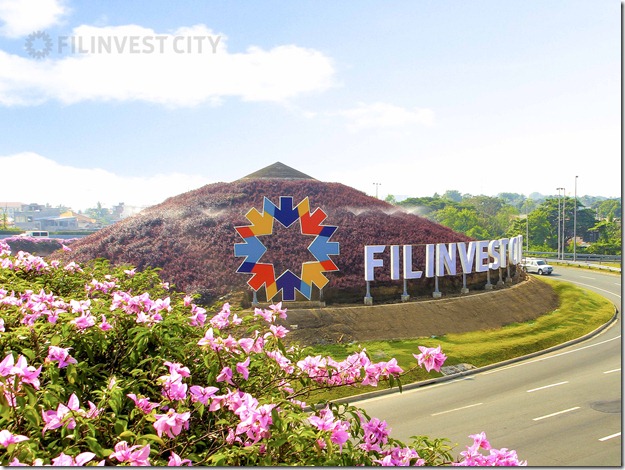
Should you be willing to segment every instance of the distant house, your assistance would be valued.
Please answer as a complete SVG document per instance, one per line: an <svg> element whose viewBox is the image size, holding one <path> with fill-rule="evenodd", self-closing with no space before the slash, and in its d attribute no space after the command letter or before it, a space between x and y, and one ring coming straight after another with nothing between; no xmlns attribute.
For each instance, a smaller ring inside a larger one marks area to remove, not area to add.
<svg viewBox="0 0 625 470"><path fill-rule="evenodd" d="M98 228L96 219L91 218L82 214L76 213L71 210L61 213L59 220L66 219L73 219L75 222L76 228L81 229L89 229Z"/></svg>
<svg viewBox="0 0 625 470"><path fill-rule="evenodd" d="M9 226L14 224L15 217L15 213L20 210L24 204L20 202L0 202L0 225L5 224Z"/></svg>
<svg viewBox="0 0 625 470"><path fill-rule="evenodd" d="M25 230L59 231L92 229L99 228L95 219L74 212L70 210L61 213L61 209L37 204L23 204L20 211L14 211L14 220L15 226Z"/></svg>
<svg viewBox="0 0 625 470"><path fill-rule="evenodd" d="M20 210L14 212L14 220L15 226L25 230L50 230L47 226L47 221L51 219L58 218L60 215L60 209L33 203L29 204L23 204Z"/></svg>

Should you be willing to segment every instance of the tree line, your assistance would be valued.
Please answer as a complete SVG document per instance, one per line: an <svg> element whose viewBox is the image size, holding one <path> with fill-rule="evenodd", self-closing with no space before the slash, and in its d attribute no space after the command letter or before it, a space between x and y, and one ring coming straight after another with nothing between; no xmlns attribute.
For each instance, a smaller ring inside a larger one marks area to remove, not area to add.
<svg viewBox="0 0 625 470"><path fill-rule="evenodd" d="M584 253L615 255L621 255L621 219L622 210L620 198L610 199L586 196L575 199L567 196L543 196L535 193L528 197L515 193L501 193L494 197L481 195L462 194L458 191L450 190L441 195L435 194L430 197L412 197L397 202L392 194L387 197L386 201L429 219L475 239L492 239L522 234L528 238L530 251L558 251L558 240L564 239L564 252L573 252L573 238L577 237L577 252Z"/></svg>

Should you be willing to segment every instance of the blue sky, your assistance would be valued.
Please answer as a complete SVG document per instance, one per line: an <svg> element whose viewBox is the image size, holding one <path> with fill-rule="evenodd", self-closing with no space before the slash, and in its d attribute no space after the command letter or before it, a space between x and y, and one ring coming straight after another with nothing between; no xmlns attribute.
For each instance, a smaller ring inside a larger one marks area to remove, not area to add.
<svg viewBox="0 0 625 470"><path fill-rule="evenodd" d="M379 196L429 196L449 190L493 196L501 192L556 194L559 186L572 196L578 174L578 195L621 196L621 3L614 0L485 1L405 0L346 2L322 1L140 1L0 0L0 167L5 177L0 188L0 200L70 205L76 209L120 203L141 207L212 182L232 181L279 160L322 181L343 183L373 195L378 185ZM88 45L108 38L126 46L110 53ZM42 30L53 45L48 52L43 37L31 34ZM191 43L201 36L203 51Z"/></svg>

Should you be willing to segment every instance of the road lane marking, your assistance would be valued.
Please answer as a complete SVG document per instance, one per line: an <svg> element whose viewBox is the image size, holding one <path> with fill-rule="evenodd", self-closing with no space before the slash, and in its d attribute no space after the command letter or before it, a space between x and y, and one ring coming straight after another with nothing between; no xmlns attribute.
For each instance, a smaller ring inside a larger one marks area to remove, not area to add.
<svg viewBox="0 0 625 470"><path fill-rule="evenodd" d="M607 370L609 371L604 371L603 374L607 374L616 372L620 372L621 370L621 368L616 368L618 369Z"/></svg>
<svg viewBox="0 0 625 470"><path fill-rule="evenodd" d="M595 277L581 276L580 277L580 278L592 280L593 280L597 279Z"/></svg>
<svg viewBox="0 0 625 470"><path fill-rule="evenodd" d="M603 442L604 441L617 437L621 436L621 432L619 432L608 436L602 437L604 438L599 438L598 440Z"/></svg>
<svg viewBox="0 0 625 470"><path fill-rule="evenodd" d="M568 381L564 381L562 382L556 383L540 387L528 390L527 389L527 393L531 393L537 391L553 387L569 383Z"/></svg>
<svg viewBox="0 0 625 470"><path fill-rule="evenodd" d="M533 419L533 421L537 421L555 416L573 411L574 411L581 408L579 407L575 407L553 413L539 417Z"/></svg>
<svg viewBox="0 0 625 470"><path fill-rule="evenodd" d="M609 293L607 294L613 295L621 299L621 295L614 293L614 292L591 285L570 280L568 280L563 282L568 282L580 285L594 289L604 292ZM619 284L615 284L619 286L621 285Z"/></svg>
<svg viewBox="0 0 625 470"><path fill-rule="evenodd" d="M466 409L478 406L483 405L483 403L475 403L477 404L473 404L462 407L444 411L435 413L433 413L429 416L435 416Z"/></svg>
<svg viewBox="0 0 625 470"><path fill-rule="evenodd" d="M599 346L612 341L620 339L622 335L618 335L618 336L596 343L552 355L538 358L539 359L529 360L518 363L500 367L492 370L482 372L480 373L486 375L495 373L509 369L519 367L538 362L555 358L564 355L580 351L585 349L594 347Z"/></svg>

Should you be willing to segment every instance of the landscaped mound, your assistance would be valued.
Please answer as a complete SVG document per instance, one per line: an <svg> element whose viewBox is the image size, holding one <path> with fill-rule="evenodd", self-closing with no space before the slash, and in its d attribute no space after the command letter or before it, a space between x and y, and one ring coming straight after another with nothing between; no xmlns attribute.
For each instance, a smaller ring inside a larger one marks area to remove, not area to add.
<svg viewBox="0 0 625 470"><path fill-rule="evenodd" d="M231 183L216 183L173 197L72 244L72 252L58 255L81 262L100 257L108 259L115 265L127 263L142 269L149 267L162 268L161 277L187 292L200 293L208 300L239 290L250 290L246 283L251 275L235 272L245 259L234 255L234 244L244 242L234 227L251 225L245 214L253 207L262 213L264 196L279 206L280 196L292 196L294 207L308 196L311 212L320 207L328 216L321 224L339 226L330 241L340 243L340 254L332 257L340 271L326 273L329 283L324 289L325 300L338 293L352 292L360 300L364 294L364 245L420 244L468 241L467 237L416 215L404 213L394 206L339 183L325 183L312 179L268 178L246 178ZM262 257L262 263L274 263L277 276L288 268L298 275L302 262L315 260L306 248L315 238L301 234L299 222L285 228L274 220L273 235L261 238L268 251ZM380 269L378 286L390 280L387 272ZM423 254L415 252L414 266L424 266ZM422 279L419 284L424 287L428 280ZM386 257L385 266L390 262Z"/></svg>

